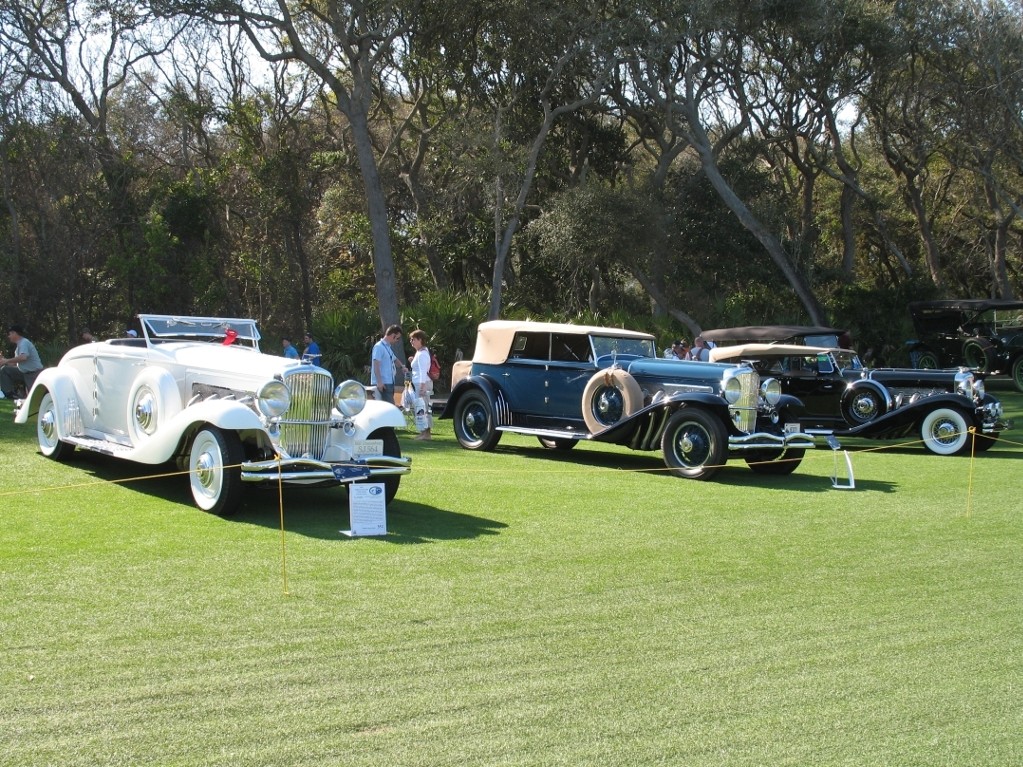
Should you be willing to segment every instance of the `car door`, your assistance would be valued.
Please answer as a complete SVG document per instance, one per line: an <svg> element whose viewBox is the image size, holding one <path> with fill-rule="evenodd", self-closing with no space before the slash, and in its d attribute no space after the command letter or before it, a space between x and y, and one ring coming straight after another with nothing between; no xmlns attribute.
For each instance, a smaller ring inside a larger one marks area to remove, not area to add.
<svg viewBox="0 0 1023 767"><path fill-rule="evenodd" d="M555 422L567 420L577 421L582 419L582 394L589 380L596 371L589 335L580 333L553 333L551 340L551 358L547 373L546 384L547 416Z"/></svg>
<svg viewBox="0 0 1023 767"><path fill-rule="evenodd" d="M147 349L143 346L106 344L96 353L93 380L93 427L103 438L125 444L131 444L128 428L128 396L134 381L147 364Z"/></svg>
<svg viewBox="0 0 1023 767"><path fill-rule="evenodd" d="M805 415L801 420L807 426L821 426L830 427L843 422L841 405L843 396L848 386L847 380L828 362L823 363L814 355L808 356L792 356L785 359L785 373L781 376L784 392L797 397L803 402Z"/></svg>
<svg viewBox="0 0 1023 767"><path fill-rule="evenodd" d="M508 358L498 369L496 374L502 391L512 412L517 416L540 417L547 413L547 373L550 351L550 332L518 331L514 336Z"/></svg>

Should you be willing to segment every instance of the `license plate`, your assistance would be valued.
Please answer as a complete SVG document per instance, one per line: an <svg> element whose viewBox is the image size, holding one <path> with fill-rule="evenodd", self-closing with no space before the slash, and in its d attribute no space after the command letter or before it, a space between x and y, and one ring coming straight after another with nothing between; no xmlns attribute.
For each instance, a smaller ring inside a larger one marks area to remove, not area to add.
<svg viewBox="0 0 1023 767"><path fill-rule="evenodd" d="M370 476L370 467L362 465L336 465L332 467L333 474L338 481L348 481L367 478Z"/></svg>
<svg viewBox="0 0 1023 767"><path fill-rule="evenodd" d="M801 425L797 422L788 422L784 424L784 433L789 434L801 433Z"/></svg>
<svg viewBox="0 0 1023 767"><path fill-rule="evenodd" d="M383 456L383 440L377 439L369 439L365 440L359 440L354 443L353 448L353 457L379 456Z"/></svg>

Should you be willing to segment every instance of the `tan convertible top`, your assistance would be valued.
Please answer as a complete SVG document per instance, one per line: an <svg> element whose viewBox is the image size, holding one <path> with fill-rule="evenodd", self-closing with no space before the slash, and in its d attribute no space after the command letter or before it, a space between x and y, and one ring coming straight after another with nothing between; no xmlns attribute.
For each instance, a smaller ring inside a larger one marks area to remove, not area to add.
<svg viewBox="0 0 1023 767"><path fill-rule="evenodd" d="M520 331L535 333L558 333L574 335L597 335L624 338L654 340L651 334L623 329L561 323L503 320L495 320L482 323L478 326L476 347L473 358L474 362L490 364L501 364L507 360L515 334Z"/></svg>

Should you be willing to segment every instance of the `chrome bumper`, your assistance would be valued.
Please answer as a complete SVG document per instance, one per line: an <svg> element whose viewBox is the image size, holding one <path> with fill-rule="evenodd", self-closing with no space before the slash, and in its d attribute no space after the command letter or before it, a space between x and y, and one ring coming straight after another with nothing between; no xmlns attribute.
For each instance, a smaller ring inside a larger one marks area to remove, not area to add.
<svg viewBox="0 0 1023 767"><path fill-rule="evenodd" d="M247 482L322 483L333 483L342 484L377 477L399 475L410 473L412 461L411 457L372 456L360 461L356 460L342 463L329 463L306 458L297 458L241 463L241 480Z"/></svg>
<svg viewBox="0 0 1023 767"><path fill-rule="evenodd" d="M797 432L789 434L779 435L765 433L755 433L739 436L729 436L729 451L749 451L767 449L780 449L787 450L791 449L812 450L817 446L813 436L804 432Z"/></svg>

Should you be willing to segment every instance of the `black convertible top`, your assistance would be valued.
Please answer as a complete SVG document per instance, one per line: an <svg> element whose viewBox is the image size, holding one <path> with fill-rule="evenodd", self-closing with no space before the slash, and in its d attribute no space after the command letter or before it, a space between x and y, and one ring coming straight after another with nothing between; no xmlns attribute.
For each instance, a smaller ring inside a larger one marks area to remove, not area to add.
<svg viewBox="0 0 1023 767"><path fill-rule="evenodd" d="M835 328L816 326L782 325L766 325L764 326L751 326L716 329L702 333L703 338L718 344L738 344L754 342L767 343L775 342L779 343L800 340L807 336L817 336L828 335L839 336L846 331Z"/></svg>
<svg viewBox="0 0 1023 767"><path fill-rule="evenodd" d="M978 313L993 309L997 310L1004 309L1012 310L1023 309L1023 300L995 299L953 299L949 300L937 300L910 302L909 307L911 314L915 315L919 313L926 314L949 311L974 312Z"/></svg>

